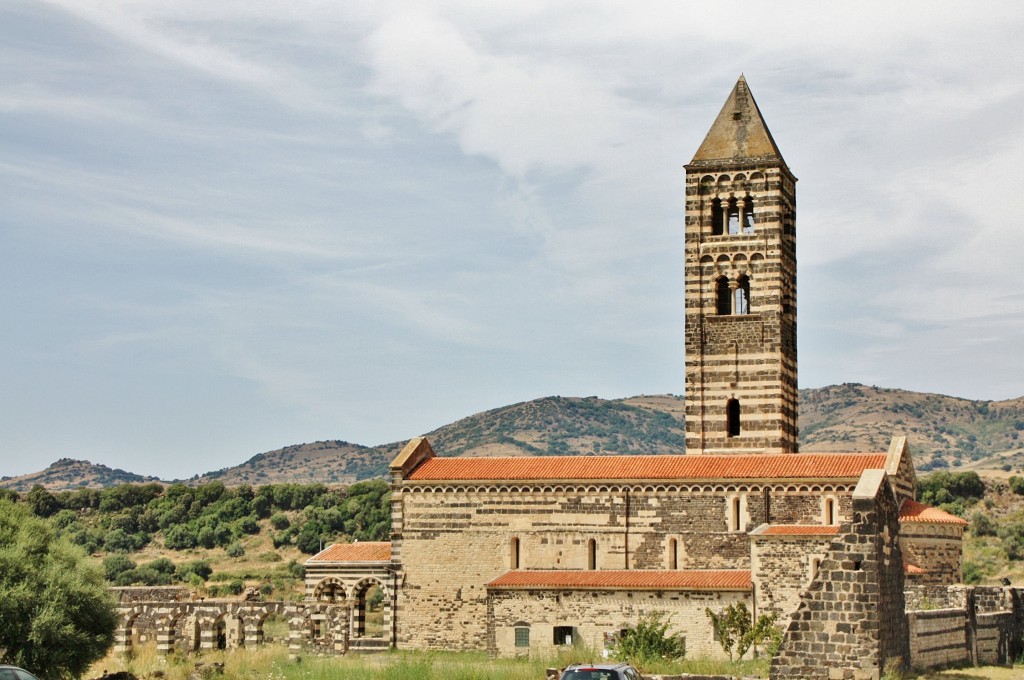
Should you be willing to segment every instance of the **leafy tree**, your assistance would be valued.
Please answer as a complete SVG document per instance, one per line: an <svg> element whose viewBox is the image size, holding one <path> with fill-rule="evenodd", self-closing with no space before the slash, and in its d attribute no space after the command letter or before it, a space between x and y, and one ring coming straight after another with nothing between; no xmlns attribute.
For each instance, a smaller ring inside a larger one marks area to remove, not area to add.
<svg viewBox="0 0 1024 680"><path fill-rule="evenodd" d="M1012 476L1009 479L1009 485L1012 492L1018 495L1024 495L1024 477Z"/></svg>
<svg viewBox="0 0 1024 680"><path fill-rule="evenodd" d="M36 516L46 518L56 513L60 507L56 497L48 491L41 485L36 484L26 495L26 502L31 510Z"/></svg>
<svg viewBox="0 0 1024 680"><path fill-rule="evenodd" d="M763 614L754 622L751 614L743 602L728 605L723 611L717 613L708 608L705 611L712 624L713 629L723 650L729 654L730 660L734 660L733 650L735 646L737 658L741 659L751 646L770 640L769 650L773 655L782 639L782 633L775 624L775 614Z"/></svg>
<svg viewBox="0 0 1024 680"><path fill-rule="evenodd" d="M0 622L0 660L30 669L44 680L60 680L81 675L112 646L116 621L115 602L104 584L101 569L89 563L80 549L57 537L49 524L33 517L25 506L0 500Z"/></svg>
<svg viewBox="0 0 1024 680"><path fill-rule="evenodd" d="M102 565L105 579L114 582L120 574L126 571L134 570L138 565L125 554L113 554L104 559Z"/></svg>
<svg viewBox="0 0 1024 680"><path fill-rule="evenodd" d="M270 517L270 523L273 528L277 530L284 530L289 528L291 524L287 516L283 513L276 513Z"/></svg>
<svg viewBox="0 0 1024 680"><path fill-rule="evenodd" d="M997 523L988 515L980 511L973 514L970 521L970 529L975 536L997 536Z"/></svg>
<svg viewBox="0 0 1024 680"><path fill-rule="evenodd" d="M207 560L196 560L191 562L180 564L176 570L176 576L179 580L188 581L191 575L197 576L204 581L208 579L211 575L213 570L210 564Z"/></svg>
<svg viewBox="0 0 1024 680"><path fill-rule="evenodd" d="M1024 522L1012 522L1001 526L997 532L998 537L1001 539L1004 551L1010 560L1019 560L1024 559Z"/></svg>
<svg viewBox="0 0 1024 680"><path fill-rule="evenodd" d="M938 471L920 479L918 483L917 492L918 500L928 504L940 506L946 510L962 516L965 508L980 500L984 494L985 490L984 484L976 472L960 472Z"/></svg>
<svg viewBox="0 0 1024 680"><path fill-rule="evenodd" d="M666 659L671 660L682 659L685 655L685 639L677 634L669 634L668 629L670 624L664 612L653 612L639 618L637 625L624 633L617 646L617 655L635 665L644 666L655 660Z"/></svg>
<svg viewBox="0 0 1024 680"><path fill-rule="evenodd" d="M228 557L243 557L246 553L245 549L241 543L237 541L230 544L226 549L226 553Z"/></svg>

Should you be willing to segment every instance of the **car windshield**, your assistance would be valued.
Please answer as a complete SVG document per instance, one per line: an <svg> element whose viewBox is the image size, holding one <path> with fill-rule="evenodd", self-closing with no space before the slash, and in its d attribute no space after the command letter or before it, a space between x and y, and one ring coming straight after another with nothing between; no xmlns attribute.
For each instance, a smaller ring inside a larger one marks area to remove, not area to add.
<svg viewBox="0 0 1024 680"><path fill-rule="evenodd" d="M609 669L574 669L565 672L562 676L562 680L620 680L619 672Z"/></svg>

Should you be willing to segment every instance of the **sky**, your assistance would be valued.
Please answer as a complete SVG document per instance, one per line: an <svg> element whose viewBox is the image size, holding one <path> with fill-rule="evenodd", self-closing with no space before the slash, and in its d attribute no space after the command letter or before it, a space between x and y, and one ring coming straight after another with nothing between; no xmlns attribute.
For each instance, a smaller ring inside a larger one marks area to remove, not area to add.
<svg viewBox="0 0 1024 680"><path fill-rule="evenodd" d="M683 392L683 166L691 159L739 75L743 73L797 184L800 386L856 382L992 401L1024 396L1024 294L1014 278L1024 247L1024 49L1024 11L1010 2L575 2L351 2L299 0L4 0L0 13L0 475L28 474L66 456L172 480L235 465L262 451L329 438L371 445L410 438L473 413L543 396L626 396Z"/></svg>

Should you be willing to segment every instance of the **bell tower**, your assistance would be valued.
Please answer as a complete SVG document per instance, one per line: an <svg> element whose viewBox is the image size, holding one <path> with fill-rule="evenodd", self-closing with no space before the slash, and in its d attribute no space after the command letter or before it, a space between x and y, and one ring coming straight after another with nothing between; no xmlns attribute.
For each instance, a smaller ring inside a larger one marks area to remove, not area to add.
<svg viewBox="0 0 1024 680"><path fill-rule="evenodd" d="M686 170L685 256L686 383L685 387L686 453L789 453L798 451L795 220L795 181L766 125L742 74Z"/></svg>

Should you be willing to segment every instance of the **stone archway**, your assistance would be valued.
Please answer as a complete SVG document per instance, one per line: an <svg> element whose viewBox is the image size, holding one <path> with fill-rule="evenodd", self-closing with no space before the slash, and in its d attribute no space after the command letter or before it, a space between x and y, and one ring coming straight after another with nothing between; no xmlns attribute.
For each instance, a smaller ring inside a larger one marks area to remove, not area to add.
<svg viewBox="0 0 1024 680"><path fill-rule="evenodd" d="M390 625L392 613L390 592L383 581L373 577L364 577L353 586L350 599L351 609L351 621L350 636L351 640L380 640L391 645Z"/></svg>
<svg viewBox="0 0 1024 680"><path fill-rule="evenodd" d="M345 601L348 597L344 583L340 578L334 577L327 577L318 583L315 587L313 593L313 597L315 601L319 602L340 603Z"/></svg>

